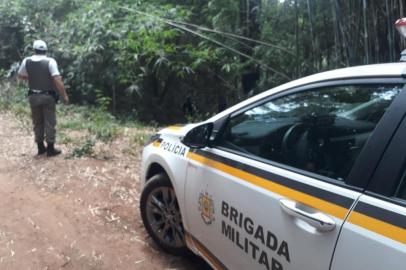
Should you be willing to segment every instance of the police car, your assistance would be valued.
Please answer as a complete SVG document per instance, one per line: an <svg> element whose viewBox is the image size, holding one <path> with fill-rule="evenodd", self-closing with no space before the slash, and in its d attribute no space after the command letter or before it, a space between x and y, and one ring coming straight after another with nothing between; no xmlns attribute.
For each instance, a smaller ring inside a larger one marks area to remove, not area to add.
<svg viewBox="0 0 406 270"><path fill-rule="evenodd" d="M143 188L140 203L142 219L149 234L163 249L174 254L187 254L190 250L202 257L215 269L245 270L250 269L275 270L288 269L331 270L354 269L379 269L406 270L406 63L392 63L347 68L321 73L290 82L260 94L234 106L202 123L168 127L152 137L143 152L142 176Z"/></svg>

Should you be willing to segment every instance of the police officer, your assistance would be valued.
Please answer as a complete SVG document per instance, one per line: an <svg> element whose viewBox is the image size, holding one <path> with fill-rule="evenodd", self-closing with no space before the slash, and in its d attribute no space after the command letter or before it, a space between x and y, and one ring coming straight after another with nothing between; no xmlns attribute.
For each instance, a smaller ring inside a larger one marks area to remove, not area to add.
<svg viewBox="0 0 406 270"><path fill-rule="evenodd" d="M54 147L55 138L56 110L57 93L55 91L55 87L66 105L69 101L56 61L52 58L46 56L47 46L45 42L41 40L36 40L33 44L35 54L24 59L18 71L18 77L24 80L28 80L29 89L28 93L28 97L31 109L35 138L38 148L38 156L47 152L47 156L56 156L62 152ZM47 148L44 144L44 138L47 143Z"/></svg>

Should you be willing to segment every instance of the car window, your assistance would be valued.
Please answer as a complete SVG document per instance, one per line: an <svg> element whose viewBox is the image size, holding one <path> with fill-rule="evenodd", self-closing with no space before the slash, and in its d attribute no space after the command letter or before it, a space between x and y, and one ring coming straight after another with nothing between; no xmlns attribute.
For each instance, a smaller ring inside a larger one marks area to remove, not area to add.
<svg viewBox="0 0 406 270"><path fill-rule="evenodd" d="M255 156L339 180L344 180L373 130L396 95L400 92L402 85L347 85L321 88L290 94L259 105L231 118L218 141L219 146L243 153Z"/></svg>

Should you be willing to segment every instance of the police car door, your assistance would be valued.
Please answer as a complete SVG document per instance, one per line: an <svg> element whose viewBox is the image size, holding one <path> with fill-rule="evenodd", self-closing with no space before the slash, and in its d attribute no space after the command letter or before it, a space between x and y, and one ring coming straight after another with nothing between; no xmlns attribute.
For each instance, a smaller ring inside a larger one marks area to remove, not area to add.
<svg viewBox="0 0 406 270"><path fill-rule="evenodd" d="M375 140L369 139L375 127L381 125L380 119L400 90L400 86L396 84L371 84L366 81L357 81L344 85L332 82L327 85L308 86L258 102L233 113L221 131L214 147L201 149L191 149L188 155L190 159L185 190L186 206L185 218L188 238L192 240L202 256L216 269L312 269L329 269L330 263L341 226L351 207L360 194L356 188L346 184L347 179L362 150ZM385 143L396 126L390 126L385 130L390 135L381 138L375 147L377 154Z"/></svg>
<svg viewBox="0 0 406 270"><path fill-rule="evenodd" d="M361 196L353 210L344 225L338 241L332 264L332 270L349 269L363 269L378 270L382 269L403 270L406 268L406 146L405 142L406 134L406 120L403 120L385 153L369 185L365 194ZM402 103L405 104L406 100L405 98Z"/></svg>

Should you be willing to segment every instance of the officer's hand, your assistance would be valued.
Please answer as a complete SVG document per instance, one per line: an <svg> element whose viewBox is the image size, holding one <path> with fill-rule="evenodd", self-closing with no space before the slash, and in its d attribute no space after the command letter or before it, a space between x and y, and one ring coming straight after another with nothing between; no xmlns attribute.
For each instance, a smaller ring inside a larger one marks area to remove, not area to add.
<svg viewBox="0 0 406 270"><path fill-rule="evenodd" d="M64 95L63 100L63 101L66 106L69 102L69 98L68 95Z"/></svg>

